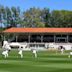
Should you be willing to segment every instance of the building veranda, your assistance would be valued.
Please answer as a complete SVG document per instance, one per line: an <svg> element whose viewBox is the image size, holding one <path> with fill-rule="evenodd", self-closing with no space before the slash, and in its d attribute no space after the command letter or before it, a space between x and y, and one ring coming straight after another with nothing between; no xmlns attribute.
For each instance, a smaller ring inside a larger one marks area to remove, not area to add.
<svg viewBox="0 0 72 72"><path fill-rule="evenodd" d="M71 47L72 41L72 28L12 28L8 29L3 32L5 36L6 34L7 36L10 35L12 36L6 40L10 42L14 42L23 43L21 44L26 43L27 43L29 47L39 46L40 47L45 47L46 45L46 47L50 45L48 44L52 44L56 47L58 47L60 45L65 45L67 48L67 45L70 45L68 47L72 48Z"/></svg>

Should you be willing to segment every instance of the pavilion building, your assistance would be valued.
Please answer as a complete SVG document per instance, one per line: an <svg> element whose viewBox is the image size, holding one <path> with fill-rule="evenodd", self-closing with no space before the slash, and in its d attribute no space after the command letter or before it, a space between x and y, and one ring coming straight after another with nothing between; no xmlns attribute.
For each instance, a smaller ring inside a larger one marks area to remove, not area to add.
<svg viewBox="0 0 72 72"><path fill-rule="evenodd" d="M16 42L23 43L27 43L31 45L29 46L33 46L35 43L40 45L41 46L42 45L43 47L45 43L46 44L52 43L56 45L56 44L59 45L63 45L61 44L65 45L69 44L71 47L72 41L72 28L11 28L9 29L8 29L4 31L3 30L4 35L11 35L9 34L13 35L12 38L13 40L10 39L11 41L10 42ZM9 39L8 37L8 42L9 40Z"/></svg>

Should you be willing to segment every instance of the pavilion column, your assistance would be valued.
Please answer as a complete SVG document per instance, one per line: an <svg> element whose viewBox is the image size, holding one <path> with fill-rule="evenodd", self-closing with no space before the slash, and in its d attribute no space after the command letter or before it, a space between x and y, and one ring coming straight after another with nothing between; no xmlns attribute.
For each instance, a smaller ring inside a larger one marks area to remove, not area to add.
<svg viewBox="0 0 72 72"><path fill-rule="evenodd" d="M54 35L54 42L56 41L55 38L56 40L56 35Z"/></svg>
<svg viewBox="0 0 72 72"><path fill-rule="evenodd" d="M9 33L8 36L7 40L9 43Z"/></svg>
<svg viewBox="0 0 72 72"><path fill-rule="evenodd" d="M28 41L30 44L30 39L31 35L29 33L28 37Z"/></svg>
<svg viewBox="0 0 72 72"><path fill-rule="evenodd" d="M43 42L43 35L41 35L41 42Z"/></svg>
<svg viewBox="0 0 72 72"><path fill-rule="evenodd" d="M68 42L69 39L68 34L67 36L67 44L69 41Z"/></svg>
<svg viewBox="0 0 72 72"><path fill-rule="evenodd" d="M6 39L4 34L3 38L4 42Z"/></svg>
<svg viewBox="0 0 72 72"><path fill-rule="evenodd" d="M18 40L18 36L16 34L16 43Z"/></svg>

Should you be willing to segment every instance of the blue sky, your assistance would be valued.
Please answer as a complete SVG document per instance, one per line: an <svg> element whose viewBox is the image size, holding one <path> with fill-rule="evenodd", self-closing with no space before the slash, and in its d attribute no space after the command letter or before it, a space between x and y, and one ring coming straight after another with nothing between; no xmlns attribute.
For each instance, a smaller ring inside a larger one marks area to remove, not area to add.
<svg viewBox="0 0 72 72"><path fill-rule="evenodd" d="M0 4L2 5L12 7L13 6L17 7L18 5L22 11L25 10L26 10L32 7L41 8L45 8L46 7L50 9L51 10L63 10L61 9L68 10L72 10L72 0L0 0Z"/></svg>

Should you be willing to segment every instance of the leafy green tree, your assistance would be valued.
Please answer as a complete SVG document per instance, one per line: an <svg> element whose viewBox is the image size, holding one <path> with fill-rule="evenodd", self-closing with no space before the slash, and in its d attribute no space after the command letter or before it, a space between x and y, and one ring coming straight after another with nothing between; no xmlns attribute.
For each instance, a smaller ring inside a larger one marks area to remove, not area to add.
<svg viewBox="0 0 72 72"><path fill-rule="evenodd" d="M6 27L9 27L11 25L11 21L12 17L11 11L9 7L7 7L5 8L6 12Z"/></svg>
<svg viewBox="0 0 72 72"><path fill-rule="evenodd" d="M41 12L43 12L38 8L30 8L30 9L25 12L24 13L24 17L23 15L24 19L24 26L27 27L45 27L44 21L43 23L42 20Z"/></svg>
<svg viewBox="0 0 72 72"><path fill-rule="evenodd" d="M44 8L42 11L42 15L41 15L43 20L45 24L45 27L51 27L51 23L50 20L51 22L50 17L50 10L48 8Z"/></svg>
<svg viewBox="0 0 72 72"><path fill-rule="evenodd" d="M20 18L20 8L19 7L15 8L17 7L13 7L11 8L12 12L12 21L11 22L14 27L18 26L17 25L20 21L19 22Z"/></svg>
<svg viewBox="0 0 72 72"><path fill-rule="evenodd" d="M58 11L60 10L55 10L51 12L51 23L52 27L72 27L72 11L62 10Z"/></svg>

